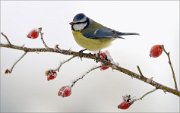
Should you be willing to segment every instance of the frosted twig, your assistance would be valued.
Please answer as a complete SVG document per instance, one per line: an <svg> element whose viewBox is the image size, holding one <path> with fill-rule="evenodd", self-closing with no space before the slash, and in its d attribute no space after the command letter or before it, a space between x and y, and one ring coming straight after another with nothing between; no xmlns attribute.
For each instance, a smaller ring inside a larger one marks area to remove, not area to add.
<svg viewBox="0 0 180 113"><path fill-rule="evenodd" d="M46 48L49 48L45 42L43 36L44 32L43 34L42 29L41 27L37 29L39 29L39 31L41 38L42 42Z"/></svg>
<svg viewBox="0 0 180 113"><path fill-rule="evenodd" d="M137 99L132 100L134 101L134 102L138 100L141 100L146 96L151 93L152 93L157 90L156 88L146 93L139 98Z"/></svg>
<svg viewBox="0 0 180 113"><path fill-rule="evenodd" d="M59 66L55 69L54 70L54 71L58 71L58 73L62 65L68 62L77 56L73 56L68 59L62 62L60 62Z"/></svg>
<svg viewBox="0 0 180 113"><path fill-rule="evenodd" d="M96 70L97 69L101 67L99 66L97 66L92 68L86 72L84 73L86 74L84 74L72 82L71 87L73 87L79 80L83 79L86 75L92 71Z"/></svg>
<svg viewBox="0 0 180 113"><path fill-rule="evenodd" d="M12 69L7 69L5 70L5 74L11 73L13 70L13 69L18 62L27 54L27 52L23 52L25 53L15 62L11 68Z"/></svg>

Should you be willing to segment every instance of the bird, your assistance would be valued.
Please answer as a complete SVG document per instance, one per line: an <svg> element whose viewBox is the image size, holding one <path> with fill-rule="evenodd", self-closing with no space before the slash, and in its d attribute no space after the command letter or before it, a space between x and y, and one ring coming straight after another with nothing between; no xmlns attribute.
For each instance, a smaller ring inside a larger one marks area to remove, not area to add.
<svg viewBox="0 0 180 113"><path fill-rule="evenodd" d="M72 22L69 23L71 26L72 33L77 44L84 48L85 50L96 51L100 51L100 50L105 48L112 44L110 43L116 39L125 39L121 36L132 35L139 35L139 33L128 33L120 32L104 26L101 24L88 17L83 13L79 13L75 15Z"/></svg>

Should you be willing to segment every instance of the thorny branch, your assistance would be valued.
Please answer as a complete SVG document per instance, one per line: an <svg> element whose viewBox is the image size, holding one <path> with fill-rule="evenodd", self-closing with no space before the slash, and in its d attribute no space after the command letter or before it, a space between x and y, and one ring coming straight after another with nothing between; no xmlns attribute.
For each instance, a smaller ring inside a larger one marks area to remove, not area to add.
<svg viewBox="0 0 180 113"><path fill-rule="evenodd" d="M107 65L113 69L128 75L132 77L140 80L155 87L156 89L160 89L166 92L168 92L175 95L180 97L180 91L179 91L175 89L169 88L171 87L166 86L155 81L150 78L148 78L144 75L145 76L141 76L141 75L134 72L132 72L132 71L117 65L112 63L109 61L98 58L95 54L87 53L82 53L81 56L83 58L92 59L98 62L100 62L106 65ZM4 44L0 43L0 47L8 48L18 50L20 50L28 53L29 52L46 52L59 53L65 55L79 56L80 55L79 52L77 52L69 50L62 49L50 48L34 48L22 47L17 45L11 44L7 43L9 44Z"/></svg>

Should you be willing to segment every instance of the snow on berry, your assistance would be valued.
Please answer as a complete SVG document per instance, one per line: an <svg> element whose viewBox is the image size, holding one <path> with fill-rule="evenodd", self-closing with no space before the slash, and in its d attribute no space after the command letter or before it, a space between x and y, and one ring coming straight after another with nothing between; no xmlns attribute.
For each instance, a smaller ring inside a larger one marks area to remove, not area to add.
<svg viewBox="0 0 180 113"><path fill-rule="evenodd" d="M71 95L71 87L69 86L64 86L60 88L58 94L58 96L65 97L67 97Z"/></svg>

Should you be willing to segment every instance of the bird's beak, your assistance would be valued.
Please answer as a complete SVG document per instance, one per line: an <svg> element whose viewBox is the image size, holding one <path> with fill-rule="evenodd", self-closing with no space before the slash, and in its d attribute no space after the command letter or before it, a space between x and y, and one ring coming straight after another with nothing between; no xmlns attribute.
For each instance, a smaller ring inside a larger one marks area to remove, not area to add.
<svg viewBox="0 0 180 113"><path fill-rule="evenodd" d="M68 23L71 25L73 25L73 22Z"/></svg>

